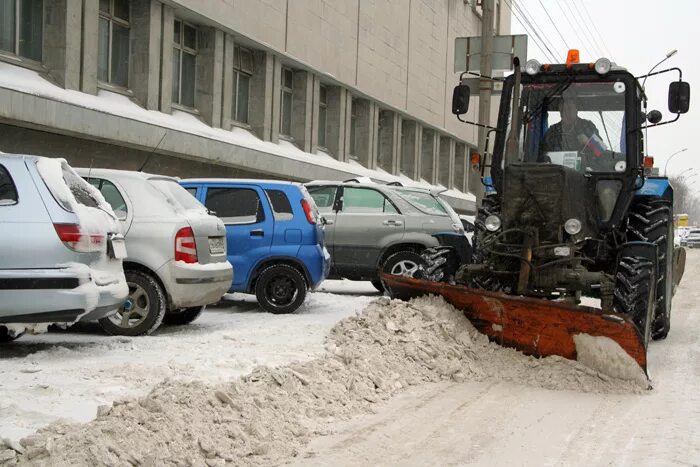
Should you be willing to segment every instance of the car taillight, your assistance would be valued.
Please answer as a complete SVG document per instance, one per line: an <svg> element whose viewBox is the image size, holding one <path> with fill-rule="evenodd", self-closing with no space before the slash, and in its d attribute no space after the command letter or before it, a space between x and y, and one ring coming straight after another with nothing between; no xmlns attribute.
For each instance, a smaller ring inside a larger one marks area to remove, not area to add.
<svg viewBox="0 0 700 467"><path fill-rule="evenodd" d="M87 233L83 232L78 224L62 224L56 223L54 227L60 240L69 248L75 251L82 252L86 252L103 251L105 240L105 235L100 233Z"/></svg>
<svg viewBox="0 0 700 467"><path fill-rule="evenodd" d="M194 233L190 227L184 227L177 232L175 238L175 261L182 261L186 263L198 263Z"/></svg>
<svg viewBox="0 0 700 467"><path fill-rule="evenodd" d="M302 199L301 202L302 207L306 216L307 220L310 224L316 224L316 217L314 212L309 203L306 199Z"/></svg>

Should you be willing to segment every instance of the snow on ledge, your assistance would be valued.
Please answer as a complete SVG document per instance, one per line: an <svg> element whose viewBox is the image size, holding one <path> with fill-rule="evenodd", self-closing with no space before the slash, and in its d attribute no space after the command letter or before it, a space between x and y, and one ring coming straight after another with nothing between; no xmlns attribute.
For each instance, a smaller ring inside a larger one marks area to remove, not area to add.
<svg viewBox="0 0 700 467"><path fill-rule="evenodd" d="M0 87L58 101L77 106L212 139L235 145L321 166L369 177L386 182L401 181L404 185L428 188L436 188L423 180L417 182L403 175L396 177L382 170L371 170L354 161L342 162L323 152L315 154L304 152L291 143L283 140L277 144L260 140L250 132L242 128L234 127L231 131L210 127L192 114L176 110L169 114L158 111L144 109L124 95L99 89L97 96L77 91L64 89L43 78L38 72L0 61ZM447 190L445 195L469 201L475 201L474 195L456 190Z"/></svg>

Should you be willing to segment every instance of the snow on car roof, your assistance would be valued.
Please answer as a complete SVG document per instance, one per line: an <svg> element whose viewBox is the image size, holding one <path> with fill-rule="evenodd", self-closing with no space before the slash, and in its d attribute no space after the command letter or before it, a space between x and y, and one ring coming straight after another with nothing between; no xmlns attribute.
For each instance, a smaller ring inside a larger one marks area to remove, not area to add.
<svg viewBox="0 0 700 467"><path fill-rule="evenodd" d="M146 180L156 178L168 179L177 181L177 177L134 171L113 169L95 168L86 168L83 167L74 169L82 176L88 177L91 176L111 176L121 178L136 178Z"/></svg>
<svg viewBox="0 0 700 467"><path fill-rule="evenodd" d="M261 183L298 185L302 183L282 180L262 179L224 178L189 178L180 180L181 182L196 183L244 183L259 184Z"/></svg>

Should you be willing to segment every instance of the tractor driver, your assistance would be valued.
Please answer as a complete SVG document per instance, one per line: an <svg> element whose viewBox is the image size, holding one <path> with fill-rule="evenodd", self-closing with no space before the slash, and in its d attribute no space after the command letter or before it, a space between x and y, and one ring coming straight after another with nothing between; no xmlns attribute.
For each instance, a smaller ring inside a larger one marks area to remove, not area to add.
<svg viewBox="0 0 700 467"><path fill-rule="evenodd" d="M573 151L600 156L606 150L595 124L589 120L578 117L578 107L576 97L573 93L563 93L559 108L561 121L551 126L545 134L539 152L538 162L550 162L547 153L557 151Z"/></svg>

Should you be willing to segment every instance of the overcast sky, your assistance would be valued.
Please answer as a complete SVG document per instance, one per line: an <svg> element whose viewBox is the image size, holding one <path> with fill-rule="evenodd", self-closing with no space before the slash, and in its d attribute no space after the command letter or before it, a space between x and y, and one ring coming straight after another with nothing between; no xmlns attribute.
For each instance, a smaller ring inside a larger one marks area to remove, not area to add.
<svg viewBox="0 0 700 467"><path fill-rule="evenodd" d="M700 68L700 0L501 0L506 8L514 1L533 23L538 26L540 34L560 61L565 59L567 48L579 48L582 62L594 61L601 56L606 56L627 69L636 76L644 74L674 48L679 52L660 66L656 71L677 66L683 70L683 79L691 84L691 98L690 111L674 123L648 130L649 155L655 156L655 164L663 172L665 164L671 154L684 148L688 149L672 158L668 165L668 174L683 174L689 183L700 193L700 146L697 142L700 136ZM668 118L667 95L669 82L676 79L676 74L670 73L649 78L646 85L650 101L649 109L658 109ZM536 58L542 63L547 62L548 51L529 36L528 45L528 58ZM516 19L520 12L516 7L512 23L512 33L517 34L529 33ZM588 13L595 24L591 24Z"/></svg>

